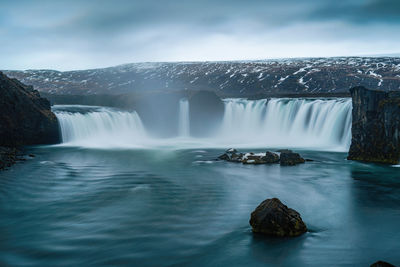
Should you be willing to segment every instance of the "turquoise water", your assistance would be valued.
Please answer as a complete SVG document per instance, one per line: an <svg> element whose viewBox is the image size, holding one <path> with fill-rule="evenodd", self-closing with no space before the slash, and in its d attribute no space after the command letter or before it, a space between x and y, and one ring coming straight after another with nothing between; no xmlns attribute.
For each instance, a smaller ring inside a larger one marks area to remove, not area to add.
<svg viewBox="0 0 400 267"><path fill-rule="evenodd" d="M263 165L255 166L213 161L223 149L145 150L87 149L73 147L31 147L28 152L36 154L35 158L17 164L7 171L0 172L0 265L7 266L245 266L366 266L378 260L385 260L400 266L400 234L398 227L400 220L400 168L345 161L346 153L332 152L299 151L302 155L315 161L292 167L281 167L277 165ZM252 211L263 199L277 197L290 207L299 211L310 231L301 237L286 239L271 238L252 234L248 221Z"/></svg>

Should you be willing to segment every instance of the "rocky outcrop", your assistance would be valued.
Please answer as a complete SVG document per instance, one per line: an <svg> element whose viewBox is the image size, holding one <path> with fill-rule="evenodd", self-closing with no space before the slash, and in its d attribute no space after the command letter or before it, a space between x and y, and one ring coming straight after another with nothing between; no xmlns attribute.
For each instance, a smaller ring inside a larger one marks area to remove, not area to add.
<svg viewBox="0 0 400 267"><path fill-rule="evenodd" d="M9 147L14 147L28 145L56 143L60 141L59 125L56 117L51 111L49 101L40 97L39 93L31 87L20 83L18 80L9 78L0 72L0 146Z"/></svg>
<svg viewBox="0 0 400 267"><path fill-rule="evenodd" d="M378 261L374 263L370 266L373 267L395 267L395 266L389 263L382 261Z"/></svg>
<svg viewBox="0 0 400 267"><path fill-rule="evenodd" d="M298 164L305 163L305 159L300 156L300 154L292 152L291 150L282 150L280 156L280 165L283 166L293 166Z"/></svg>
<svg viewBox="0 0 400 267"><path fill-rule="evenodd" d="M270 236L285 237L291 237L298 236L306 232L307 228L300 215L297 211L289 208L285 205L277 198L269 199L264 201L251 213L251 217L249 222L252 227L252 231L256 233L260 233L265 234Z"/></svg>
<svg viewBox="0 0 400 267"><path fill-rule="evenodd" d="M280 154L281 155L268 151L264 153L255 153L251 152L247 153L239 153L236 149L230 148L226 152L217 158L220 160L225 160L225 161L256 165L261 164L266 164L279 163L283 166L291 166L306 162L306 160L302 158L299 154L287 149L279 150Z"/></svg>
<svg viewBox="0 0 400 267"><path fill-rule="evenodd" d="M391 164L398 164L400 157L400 92L387 92L371 90L361 87L355 87L350 90L352 97L353 106L352 117L352 141L349 152L348 159L353 160Z"/></svg>
<svg viewBox="0 0 400 267"><path fill-rule="evenodd" d="M218 157L219 160L225 160L225 161L241 163L246 164L253 164L255 165L260 164L266 164L275 163L279 162L279 155L268 151L264 153L255 153L251 152L247 153L240 153L235 149L231 149L233 148L227 150L224 154Z"/></svg>

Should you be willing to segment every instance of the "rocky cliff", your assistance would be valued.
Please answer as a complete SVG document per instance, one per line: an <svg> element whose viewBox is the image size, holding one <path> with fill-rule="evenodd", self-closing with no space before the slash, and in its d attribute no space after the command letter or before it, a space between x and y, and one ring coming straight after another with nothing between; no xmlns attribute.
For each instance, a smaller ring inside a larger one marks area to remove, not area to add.
<svg viewBox="0 0 400 267"><path fill-rule="evenodd" d="M30 86L26 86L17 80L9 78L0 71L0 146L9 147L14 147L27 145L55 143L59 142L60 138L58 122L56 116L51 112L49 100L40 97L39 92L35 90Z"/></svg>
<svg viewBox="0 0 400 267"><path fill-rule="evenodd" d="M398 164L400 157L400 92L385 92L366 89L365 87L355 87L350 90L352 97L353 105L352 118L353 116L352 129L352 141L349 153L348 159L372 162L392 164Z"/></svg>

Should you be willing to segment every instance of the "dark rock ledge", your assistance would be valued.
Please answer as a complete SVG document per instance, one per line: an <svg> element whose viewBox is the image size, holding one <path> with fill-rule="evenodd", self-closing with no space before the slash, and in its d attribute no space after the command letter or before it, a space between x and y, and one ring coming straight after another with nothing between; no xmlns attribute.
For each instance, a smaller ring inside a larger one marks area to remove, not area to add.
<svg viewBox="0 0 400 267"><path fill-rule="evenodd" d="M0 169L12 165L17 159L17 148L29 145L58 143L60 139L59 125L56 117L51 111L50 104L48 100L40 97L39 93L31 87L23 84L17 80L8 78L7 76L0 72L0 148L0 165Z"/></svg>
<svg viewBox="0 0 400 267"><path fill-rule="evenodd" d="M353 160L390 164L398 164L400 157L400 92L385 92L366 89L365 87L355 87L350 90L352 97L353 108L352 113L352 140L349 152L348 159Z"/></svg>

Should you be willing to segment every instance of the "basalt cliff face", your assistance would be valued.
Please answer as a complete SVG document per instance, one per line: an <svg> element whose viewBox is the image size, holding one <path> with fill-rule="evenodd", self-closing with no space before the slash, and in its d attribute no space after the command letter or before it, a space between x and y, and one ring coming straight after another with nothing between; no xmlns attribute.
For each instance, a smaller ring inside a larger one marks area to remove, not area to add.
<svg viewBox="0 0 400 267"><path fill-rule="evenodd" d="M352 141L349 153L348 159L379 163L396 164L399 162L400 156L400 92L386 92L370 90L363 87L355 87L350 90L352 97L353 105L352 118L353 116L352 129Z"/></svg>
<svg viewBox="0 0 400 267"><path fill-rule="evenodd" d="M26 86L17 80L9 78L0 71L0 146L7 147L15 147L27 145L44 144L56 143L60 141L60 136L58 122L56 117L51 111L49 100L40 97L39 92L35 90L30 86Z"/></svg>

